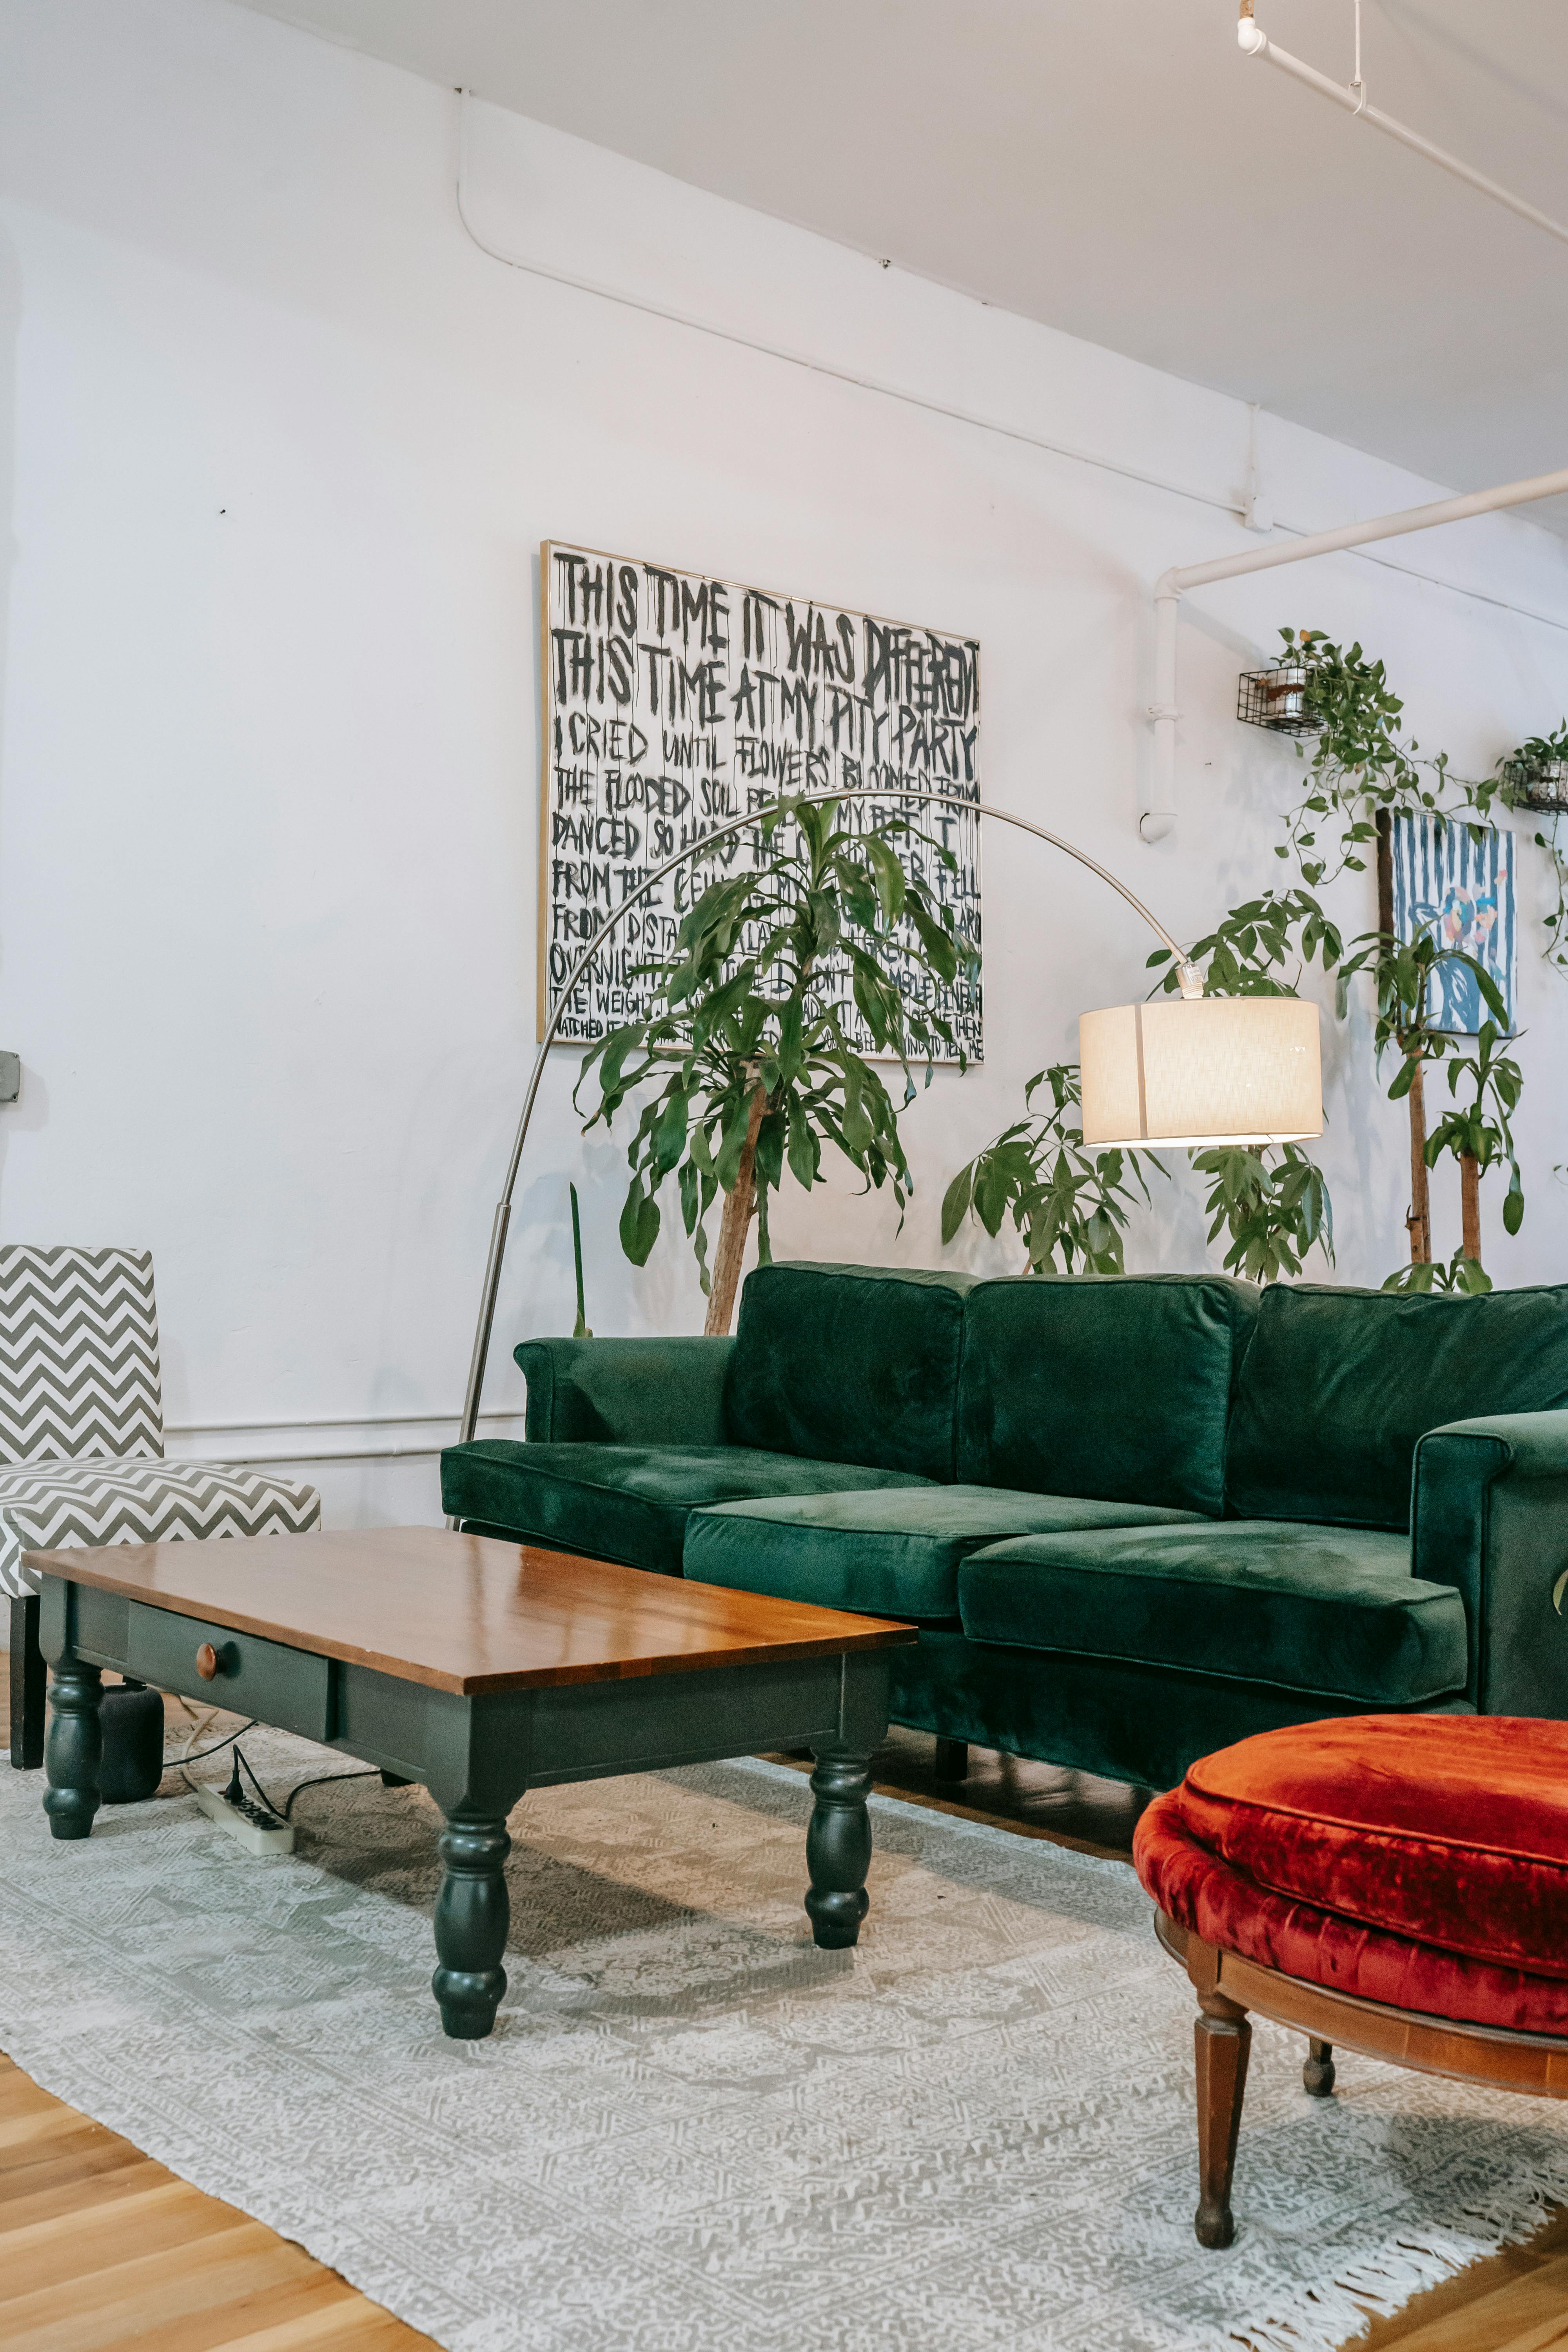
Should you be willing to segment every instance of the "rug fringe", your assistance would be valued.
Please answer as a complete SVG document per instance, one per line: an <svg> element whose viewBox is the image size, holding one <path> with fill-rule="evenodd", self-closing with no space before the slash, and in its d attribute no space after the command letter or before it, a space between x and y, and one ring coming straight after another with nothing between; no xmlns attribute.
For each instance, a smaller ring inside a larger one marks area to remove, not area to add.
<svg viewBox="0 0 1568 2352"><path fill-rule="evenodd" d="M1373 2259L1336 2270L1327 2283L1304 2291L1303 2303L1289 2314L1279 2310L1231 2326L1227 2337L1245 2352L1339 2352L1368 2331L1374 2320L1396 2316L1414 2299L1507 2246L1526 2242L1544 2224L1552 2205L1568 2198L1568 2178L1524 2193L1526 2201L1464 2208L1465 2218L1476 2223L1475 2235L1462 2238L1437 2230L1420 2241L1400 2240Z"/></svg>

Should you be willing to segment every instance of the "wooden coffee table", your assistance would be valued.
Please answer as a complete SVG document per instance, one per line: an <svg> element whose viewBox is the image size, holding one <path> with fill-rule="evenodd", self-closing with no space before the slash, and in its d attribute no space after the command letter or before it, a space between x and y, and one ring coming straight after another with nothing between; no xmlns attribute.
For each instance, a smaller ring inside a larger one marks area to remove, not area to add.
<svg viewBox="0 0 1568 2352"><path fill-rule="evenodd" d="M99 1805L100 1671L108 1666L155 1686L256 1717L426 1787L444 1812L433 1987L447 2034L463 2040L489 2034L506 1985L508 1813L528 1789L805 1745L815 1752L805 1906L818 1947L852 1947L868 1907L869 1758L886 1732L890 1648L917 1639L914 1628L466 1534L418 1528L63 1549L26 1555L42 1583L39 1639L53 1673L44 1805L55 1838L88 1837Z"/></svg>

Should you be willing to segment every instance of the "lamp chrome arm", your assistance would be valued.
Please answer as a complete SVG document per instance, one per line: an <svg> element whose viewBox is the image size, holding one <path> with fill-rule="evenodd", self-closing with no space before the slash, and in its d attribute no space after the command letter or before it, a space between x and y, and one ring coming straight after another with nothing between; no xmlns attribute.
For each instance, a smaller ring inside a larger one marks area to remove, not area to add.
<svg viewBox="0 0 1568 2352"><path fill-rule="evenodd" d="M545 1064L577 983L599 950L647 891L679 866L700 860L724 839L759 823L765 811L752 811L716 827L662 863L598 926L572 965L562 986L534 1059L500 1198L494 1216L458 1440L465 1444L472 1438L477 1422L515 1186ZM1077 846L1014 812L959 795L903 788L895 796L898 800L994 820L1031 834L1085 866L1117 893L1157 935L1175 960L1184 998L1203 995L1202 978L1163 925L1117 877ZM811 804L846 799L843 787L788 796Z"/></svg>

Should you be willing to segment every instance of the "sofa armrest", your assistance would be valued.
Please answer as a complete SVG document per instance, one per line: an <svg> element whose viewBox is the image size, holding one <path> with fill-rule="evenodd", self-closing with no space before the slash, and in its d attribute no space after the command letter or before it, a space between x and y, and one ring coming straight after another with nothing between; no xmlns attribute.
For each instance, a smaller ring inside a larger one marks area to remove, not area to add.
<svg viewBox="0 0 1568 2352"><path fill-rule="evenodd" d="M1416 1444L1413 1476L1412 1567L1415 1577L1458 1588L1468 1623L1470 1658L1467 1694L1481 1712L1568 1719L1568 1619L1554 1606L1554 1589L1568 1568L1568 1409L1485 1416L1454 1423L1426 1433Z"/></svg>
<svg viewBox="0 0 1568 2352"><path fill-rule="evenodd" d="M724 1380L734 1341L731 1338L561 1339L526 1340L513 1353L527 1380L526 1437L528 1441L718 1446L726 1444L723 1408Z"/></svg>

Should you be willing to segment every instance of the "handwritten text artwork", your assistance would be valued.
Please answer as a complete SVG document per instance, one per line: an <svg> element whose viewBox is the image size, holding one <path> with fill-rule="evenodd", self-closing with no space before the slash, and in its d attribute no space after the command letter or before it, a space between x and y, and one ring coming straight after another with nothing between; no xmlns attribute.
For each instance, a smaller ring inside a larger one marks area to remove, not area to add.
<svg viewBox="0 0 1568 2352"><path fill-rule="evenodd" d="M927 790L973 802L980 798L979 646L974 641L635 560L547 542L543 549L544 743L542 784L540 1016L542 1033L574 961L598 927L661 863L725 824L791 793L840 789L863 826L902 815L957 860L952 874L917 840L899 848L975 940L981 924L978 819L961 809L923 806L909 795ZM710 880L758 860L759 835L748 827L668 874L650 890L580 979L559 1027L563 1041L591 1041L646 1011L647 992L635 968L672 947L680 919ZM943 991L914 964L900 967L900 986L946 1015L967 1055L981 1057L982 1028L979 986ZM845 1029L860 1051L870 1045L844 982Z"/></svg>

